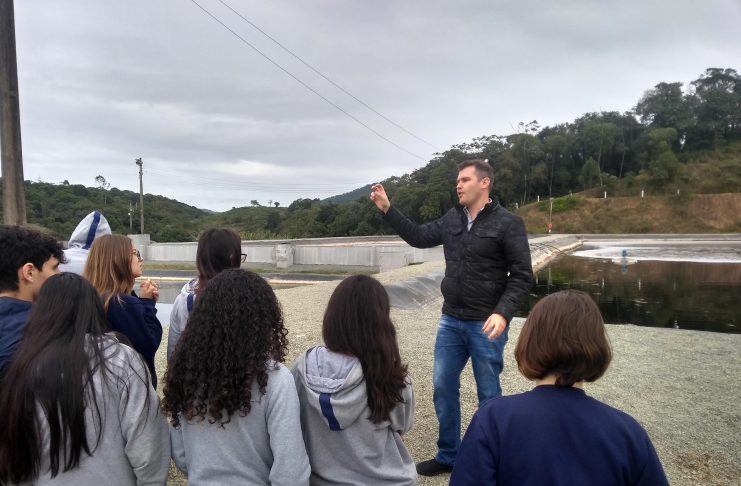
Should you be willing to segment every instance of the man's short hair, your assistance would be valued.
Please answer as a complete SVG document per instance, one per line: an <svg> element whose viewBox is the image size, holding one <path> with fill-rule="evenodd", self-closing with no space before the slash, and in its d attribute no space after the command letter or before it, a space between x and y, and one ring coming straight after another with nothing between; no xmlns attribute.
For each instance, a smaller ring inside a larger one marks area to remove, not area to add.
<svg viewBox="0 0 741 486"><path fill-rule="evenodd" d="M0 230L0 291L15 291L19 289L18 270L27 263L32 263L37 269L41 270L44 263L52 257L56 257L60 262L64 262L64 256L62 246L53 238L38 231L26 227L11 225L1 225Z"/></svg>
<svg viewBox="0 0 741 486"><path fill-rule="evenodd" d="M532 380L544 378L550 374L556 375L556 386L570 386L579 381L593 382L604 374L612 358L612 354L603 319L598 307L589 295L583 292L574 290L564 290L545 297L534 306L522 328L514 353L519 369L524 376Z"/></svg>
<svg viewBox="0 0 741 486"><path fill-rule="evenodd" d="M459 172L465 168L473 166L479 180L485 177L488 177L490 181L490 187L493 182L493 170L490 164L486 161L482 159L472 159L463 161L458 164L457 168Z"/></svg>

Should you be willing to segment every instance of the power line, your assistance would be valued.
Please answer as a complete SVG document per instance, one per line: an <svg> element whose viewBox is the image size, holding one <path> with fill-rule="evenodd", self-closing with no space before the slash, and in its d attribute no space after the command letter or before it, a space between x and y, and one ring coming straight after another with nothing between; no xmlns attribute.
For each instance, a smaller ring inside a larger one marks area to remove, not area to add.
<svg viewBox="0 0 741 486"><path fill-rule="evenodd" d="M321 94L278 63L272 59L233 30L195 0L189 0L194 4L200 8L205 13L240 40L268 61L288 75L307 89L338 110L356 122L364 127L383 140L400 150L412 156L421 160L426 161L427 159L408 150L389 139L336 104Z"/></svg>
<svg viewBox="0 0 741 486"><path fill-rule="evenodd" d="M186 182L186 183L194 181L207 184L210 188L235 189L242 189L272 192L287 194L297 194L315 191L334 191L349 192L368 184L367 182L334 184L283 184L253 183L237 181L232 181L216 179L171 172L151 168L147 171L159 175L167 176L169 180Z"/></svg>
<svg viewBox="0 0 741 486"><path fill-rule="evenodd" d="M351 93L307 62L295 53L244 16L223 0L217 0L223 5L230 10L255 29L273 42L300 62L320 76L347 95L380 117L409 135L435 149L440 150L435 145L420 137L414 133L390 119Z"/></svg>
<svg viewBox="0 0 741 486"><path fill-rule="evenodd" d="M248 184L257 185L263 187L267 186L278 187L291 187L314 188L330 187L331 188L342 187L366 184L368 182L354 182L332 183L288 183L272 184L242 182L236 181L232 184ZM201 181L214 182L222 182L231 183L220 179L197 176L193 176L188 174L180 174L159 169L151 168L147 170L166 175L171 175L185 178L189 178Z"/></svg>

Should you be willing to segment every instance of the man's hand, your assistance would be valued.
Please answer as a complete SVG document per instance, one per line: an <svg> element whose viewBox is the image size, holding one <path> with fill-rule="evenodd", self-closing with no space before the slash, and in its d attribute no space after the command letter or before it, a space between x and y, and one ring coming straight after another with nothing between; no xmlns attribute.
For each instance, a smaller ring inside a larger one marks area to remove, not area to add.
<svg viewBox="0 0 741 486"><path fill-rule="evenodd" d="M390 207L390 202L384 188L381 184L373 184L371 193L370 198L375 204L379 210L385 214Z"/></svg>
<svg viewBox="0 0 741 486"><path fill-rule="evenodd" d="M504 316L496 313L493 313L486 321L482 327L482 331L487 334L489 339L491 340L495 339L500 336L505 329L507 324L507 321Z"/></svg>

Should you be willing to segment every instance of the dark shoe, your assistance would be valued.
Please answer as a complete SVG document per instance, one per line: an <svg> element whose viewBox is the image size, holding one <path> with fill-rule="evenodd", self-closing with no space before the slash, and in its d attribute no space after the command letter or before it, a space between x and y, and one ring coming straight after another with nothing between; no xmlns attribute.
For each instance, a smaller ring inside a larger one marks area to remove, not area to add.
<svg viewBox="0 0 741 486"><path fill-rule="evenodd" d="M434 457L433 459L421 462L416 464L416 470L419 475L428 476L435 476L443 473L447 473L452 472L453 466L440 463Z"/></svg>

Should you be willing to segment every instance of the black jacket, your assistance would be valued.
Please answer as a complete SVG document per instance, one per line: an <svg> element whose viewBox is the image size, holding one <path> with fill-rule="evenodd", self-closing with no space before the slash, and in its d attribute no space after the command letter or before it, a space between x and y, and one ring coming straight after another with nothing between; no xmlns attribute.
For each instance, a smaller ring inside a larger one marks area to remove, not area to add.
<svg viewBox="0 0 741 486"><path fill-rule="evenodd" d="M486 205L473 222L471 229L467 230L467 218L461 206L452 209L439 219L428 224L418 225L407 218L398 210L391 205L384 218L407 243L417 248L428 248L443 244L446 263L445 276L441 284L441 290L444 298L443 313L462 320L485 320L493 313L501 314L509 322L519 308L525 303L534 281L528 240L523 222L520 218L503 208L495 201Z"/></svg>

